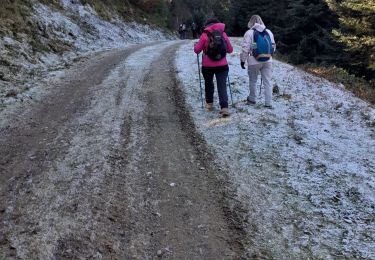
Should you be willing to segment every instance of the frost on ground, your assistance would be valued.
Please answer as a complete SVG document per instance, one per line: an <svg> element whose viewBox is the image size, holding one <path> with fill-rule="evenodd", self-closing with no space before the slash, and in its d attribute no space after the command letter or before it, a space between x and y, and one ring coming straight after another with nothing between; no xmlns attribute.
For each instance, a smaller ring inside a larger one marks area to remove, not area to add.
<svg viewBox="0 0 375 260"><path fill-rule="evenodd" d="M105 21L88 5L82 5L79 1L61 0L63 9L56 10L48 6L34 2L33 7L33 14L30 20L30 26L38 27L38 35L34 36L38 38L40 42L38 46L32 46L32 35L20 34L15 35L10 31L6 32L0 39L0 111L11 104L39 99L48 89L51 77L63 74L63 70L83 56L92 55L96 52L116 48L121 48L131 44L170 39L174 37L149 26L137 24L133 22L125 23L118 17L113 18L111 22ZM35 52L36 47L46 51Z"/></svg>
<svg viewBox="0 0 375 260"><path fill-rule="evenodd" d="M322 258L326 259L343 258L354 258L375 259L375 110L367 103L355 97L341 86L304 72L280 61L274 61L273 83L279 87L279 93L273 95L274 109L270 110L263 107L264 101L263 88L256 105L249 105L244 102L248 94L248 80L247 71L241 69L239 65L240 39L234 39L235 53L228 55L230 67L229 75L233 94L234 107L229 108L232 114L229 118L220 118L217 98L215 102L216 110L208 113L201 108L200 89L196 56L193 52L193 42L183 45L176 56L177 68L187 102L198 128L217 157L217 162L229 170L231 180L238 188L238 196L248 210L248 255L254 257L272 257L280 259Z"/></svg>
<svg viewBox="0 0 375 260"><path fill-rule="evenodd" d="M101 258L105 255L127 253L131 254L139 248L148 246L149 240L142 240L143 233L139 233L137 237L125 242L118 239L118 232L124 235L139 227L137 223L132 223L131 229L124 231L122 224L127 222L130 215L138 215L140 212L133 212L133 204L137 197L143 197L140 191L134 191L135 185L127 185L137 171L138 164L134 163L141 156L137 153L125 154L115 154L125 148L121 145L132 147L146 139L144 131L136 125L129 132L131 142L127 144L122 143L124 123L130 123L123 120L130 114L133 121L137 122L147 106L135 95L144 81L145 74L156 55L169 45L159 44L135 52L111 70L100 84L93 86L88 95L90 101L86 110L78 113L65 124L59 127L59 134L49 145L54 148L58 147L60 155L47 163L47 171L40 175L28 175L28 181L19 194L5 204L7 213L16 215L16 217L5 220L1 232L7 235L13 249L17 249L17 256L22 259L71 259L87 253L84 259ZM118 159L114 160L113 156L123 156L129 158L128 170L120 171L114 164L125 163ZM7 251L2 252L2 246L0 242L0 258L7 256ZM29 154L32 159L37 154ZM138 153L143 152L138 146ZM150 55L151 50L157 51ZM142 246L137 242L142 241ZM125 249L129 244L133 245ZM25 195L28 199L24 200Z"/></svg>

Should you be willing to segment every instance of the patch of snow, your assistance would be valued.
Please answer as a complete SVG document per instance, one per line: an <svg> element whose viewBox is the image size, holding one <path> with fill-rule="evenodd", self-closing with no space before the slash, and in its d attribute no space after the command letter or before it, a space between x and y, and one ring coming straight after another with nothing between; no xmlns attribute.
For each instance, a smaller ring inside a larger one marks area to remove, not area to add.
<svg viewBox="0 0 375 260"><path fill-rule="evenodd" d="M7 36L3 37L3 44L6 45L11 45L15 44L15 41L10 37L5 37Z"/></svg>
<svg viewBox="0 0 375 260"><path fill-rule="evenodd" d="M217 96L215 96L216 107L213 112L207 112L201 108L200 86L198 75L197 58L193 51L193 42L182 46L176 58L177 68L188 105L197 126L211 148L217 156L217 162L230 171L232 181L238 188L238 197L249 210L248 223L250 245L249 254L261 254L265 252L272 257L280 259L301 258L362 258L371 259L375 257L375 110L367 103L355 97L339 85L309 74L279 61L274 61L273 81L281 91L273 96L273 109L264 109L264 90L257 96L257 105L249 105L244 101L249 93L247 70L242 70L239 65L240 39L232 38L236 51L228 56L230 71L229 75L235 107L230 107L231 116L227 118L220 118ZM204 90L204 82L202 77L202 87Z"/></svg>

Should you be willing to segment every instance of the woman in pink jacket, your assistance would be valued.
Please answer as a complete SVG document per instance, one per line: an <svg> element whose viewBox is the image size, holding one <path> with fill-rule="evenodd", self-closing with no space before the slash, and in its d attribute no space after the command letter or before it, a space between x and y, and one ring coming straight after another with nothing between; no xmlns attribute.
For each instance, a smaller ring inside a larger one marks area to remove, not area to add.
<svg viewBox="0 0 375 260"><path fill-rule="evenodd" d="M221 23L216 18L209 18L205 24L204 30L198 41L194 47L194 52L198 54L203 51L202 72L205 82L205 92L206 108L209 112L213 110L214 86L213 78L216 77L219 100L221 109L220 113L223 116L229 116L228 104L227 85L226 81L228 76L229 68L225 53L233 53L233 48L226 33L224 32L225 28L225 24ZM212 47L209 49L209 37L215 37L220 40L224 40L220 46L225 48L223 54L219 54L214 57L212 55Z"/></svg>

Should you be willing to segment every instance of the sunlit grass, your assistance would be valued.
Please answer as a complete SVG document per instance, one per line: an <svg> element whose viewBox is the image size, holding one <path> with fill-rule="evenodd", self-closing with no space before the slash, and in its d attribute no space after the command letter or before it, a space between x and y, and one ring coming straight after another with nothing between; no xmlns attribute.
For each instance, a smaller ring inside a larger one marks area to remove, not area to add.
<svg viewBox="0 0 375 260"><path fill-rule="evenodd" d="M362 99L369 101L371 104L375 104L375 81L367 81L364 79L356 77L353 75L351 75L346 71L344 69L333 66L331 67L322 67L310 65L303 65L302 68L307 71L313 74L327 79L333 82L341 83L348 89L354 93L354 94Z"/></svg>

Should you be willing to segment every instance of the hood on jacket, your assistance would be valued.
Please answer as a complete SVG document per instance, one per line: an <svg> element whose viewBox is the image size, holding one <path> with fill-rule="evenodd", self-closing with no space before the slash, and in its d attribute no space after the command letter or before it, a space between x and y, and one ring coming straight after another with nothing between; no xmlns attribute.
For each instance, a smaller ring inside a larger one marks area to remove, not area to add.
<svg viewBox="0 0 375 260"><path fill-rule="evenodd" d="M218 19L214 18L208 18L205 23L204 26L205 27L211 24L217 23L221 23L220 22Z"/></svg>
<svg viewBox="0 0 375 260"><path fill-rule="evenodd" d="M266 26L264 25L258 24L260 23L255 23L253 27L250 29L258 30L256 31L263 32L266 28Z"/></svg>
<svg viewBox="0 0 375 260"><path fill-rule="evenodd" d="M217 30L221 32L224 32L225 30L225 24L223 23L216 23L212 24L208 24L204 29L206 31L213 32L211 31Z"/></svg>

